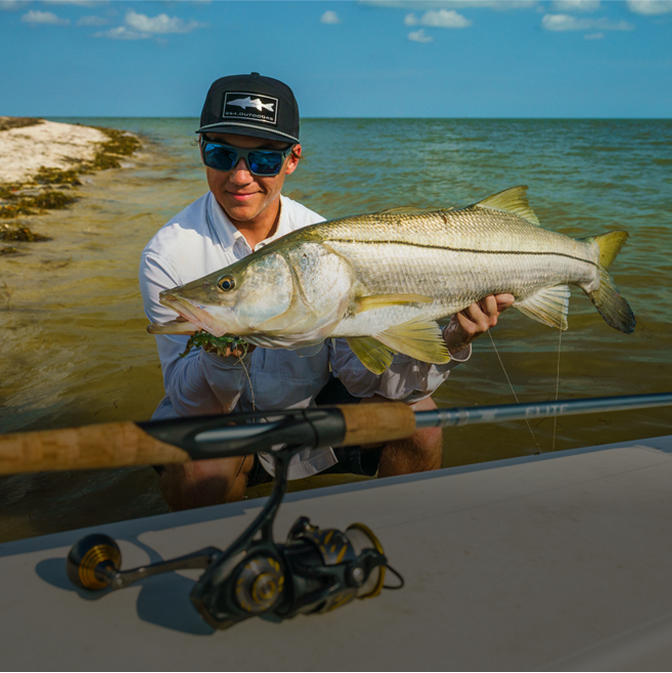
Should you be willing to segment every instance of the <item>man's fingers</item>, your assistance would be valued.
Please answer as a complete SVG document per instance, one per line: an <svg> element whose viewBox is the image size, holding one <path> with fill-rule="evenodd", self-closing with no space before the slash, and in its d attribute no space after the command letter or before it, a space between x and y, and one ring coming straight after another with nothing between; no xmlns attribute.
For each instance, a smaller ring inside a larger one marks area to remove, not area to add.
<svg viewBox="0 0 672 673"><path fill-rule="evenodd" d="M502 312L511 306L514 302L515 298L512 294L508 293L503 293L494 296L497 304L497 309L500 314Z"/></svg>

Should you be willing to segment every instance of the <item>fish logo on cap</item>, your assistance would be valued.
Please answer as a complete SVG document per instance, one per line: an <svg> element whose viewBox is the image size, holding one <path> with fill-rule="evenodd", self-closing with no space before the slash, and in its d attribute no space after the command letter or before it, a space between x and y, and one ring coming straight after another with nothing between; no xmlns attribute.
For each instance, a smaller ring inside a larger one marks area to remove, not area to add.
<svg viewBox="0 0 672 673"><path fill-rule="evenodd" d="M243 92L228 92L225 94L222 119L247 119L274 125L277 123L277 109L278 99L253 93Z"/></svg>

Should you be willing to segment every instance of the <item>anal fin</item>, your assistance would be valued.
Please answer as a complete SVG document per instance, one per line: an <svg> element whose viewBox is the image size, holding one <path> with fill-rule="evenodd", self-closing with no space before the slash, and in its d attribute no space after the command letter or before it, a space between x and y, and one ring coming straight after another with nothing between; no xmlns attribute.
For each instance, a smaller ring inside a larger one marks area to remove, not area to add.
<svg viewBox="0 0 672 673"><path fill-rule="evenodd" d="M451 359L440 329L437 323L432 321L414 319L403 324L391 327L381 333L375 335L377 339L390 349L407 355L413 358L424 362L436 364L445 364Z"/></svg>
<svg viewBox="0 0 672 673"><path fill-rule="evenodd" d="M373 337L348 337L346 340L348 345L365 367L377 375L382 374L391 364L395 355L379 341Z"/></svg>
<svg viewBox="0 0 672 673"><path fill-rule="evenodd" d="M529 317L542 323L564 330L568 328L567 320L570 292L568 285L559 285L552 287L545 287L521 300L515 300L513 306Z"/></svg>

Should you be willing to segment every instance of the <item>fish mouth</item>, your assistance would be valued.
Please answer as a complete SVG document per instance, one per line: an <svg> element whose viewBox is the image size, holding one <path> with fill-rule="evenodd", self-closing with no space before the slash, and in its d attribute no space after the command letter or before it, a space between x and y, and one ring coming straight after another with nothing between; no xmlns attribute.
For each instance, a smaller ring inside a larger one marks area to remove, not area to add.
<svg viewBox="0 0 672 673"><path fill-rule="evenodd" d="M186 322L172 321L162 324L153 323L150 327L159 327L162 331L154 331L149 333L185 333L203 330L219 338L227 333L227 329L222 327L220 323L203 307L197 306L185 298L163 291L158 298L161 304L176 311ZM165 327L169 329L173 328L179 331L166 331ZM187 323L192 328L186 327Z"/></svg>

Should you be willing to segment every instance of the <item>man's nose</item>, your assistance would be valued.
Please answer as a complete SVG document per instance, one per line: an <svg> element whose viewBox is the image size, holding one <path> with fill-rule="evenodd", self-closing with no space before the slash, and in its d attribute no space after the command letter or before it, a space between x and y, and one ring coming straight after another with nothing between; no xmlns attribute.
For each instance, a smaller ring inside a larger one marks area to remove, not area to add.
<svg viewBox="0 0 672 673"><path fill-rule="evenodd" d="M245 160L241 157L234 166L231 170L231 174L230 179L236 182L250 182L252 178L252 174L250 172Z"/></svg>

